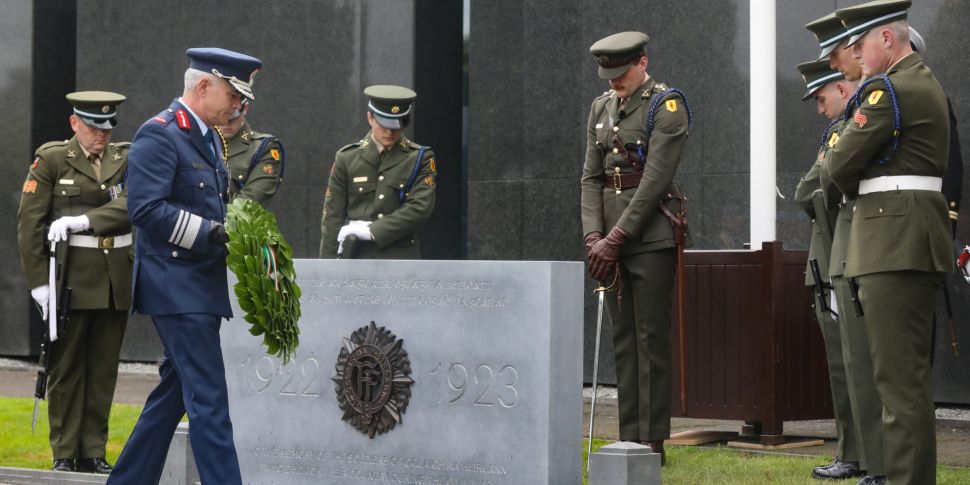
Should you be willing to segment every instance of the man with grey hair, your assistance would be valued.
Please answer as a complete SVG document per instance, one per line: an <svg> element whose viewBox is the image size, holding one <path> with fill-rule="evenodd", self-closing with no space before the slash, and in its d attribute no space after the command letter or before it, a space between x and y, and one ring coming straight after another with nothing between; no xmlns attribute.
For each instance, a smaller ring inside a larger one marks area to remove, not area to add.
<svg viewBox="0 0 970 485"><path fill-rule="evenodd" d="M847 110L847 124L822 165L843 193L857 197L846 260L845 277L856 280L868 334L876 387L883 404L884 453L889 484L935 485L935 421L930 358L935 299L948 271L952 271L951 234L946 201L941 192L950 141L946 99L942 87L910 44L906 18L910 0L879 0L836 11L851 36L848 43L868 80L860 88Z"/></svg>
<svg viewBox="0 0 970 485"><path fill-rule="evenodd" d="M242 483L234 444L219 332L222 318L231 317L226 270L227 235L223 226L229 189L223 138L216 127L228 124L231 115L241 107L243 97L253 100L252 79L262 64L257 58L218 48L187 49L192 64L186 74L185 92L166 110L143 124L135 136L129 157L129 217L138 230L132 294L132 310L151 317L165 349L165 358L159 370L161 381L148 398L143 411L107 483L116 484L158 483L175 428L186 413L191 423L192 450L202 483L235 485Z"/></svg>

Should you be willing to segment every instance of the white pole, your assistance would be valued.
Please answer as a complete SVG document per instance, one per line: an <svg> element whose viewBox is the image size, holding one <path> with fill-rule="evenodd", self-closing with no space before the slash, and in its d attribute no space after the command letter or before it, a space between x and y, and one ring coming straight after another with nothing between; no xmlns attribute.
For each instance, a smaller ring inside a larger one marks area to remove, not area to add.
<svg viewBox="0 0 970 485"><path fill-rule="evenodd" d="M750 243L752 249L761 249L763 241L773 241L776 237L776 31L776 0L751 0L750 5L750 126L749 130L750 150Z"/></svg>

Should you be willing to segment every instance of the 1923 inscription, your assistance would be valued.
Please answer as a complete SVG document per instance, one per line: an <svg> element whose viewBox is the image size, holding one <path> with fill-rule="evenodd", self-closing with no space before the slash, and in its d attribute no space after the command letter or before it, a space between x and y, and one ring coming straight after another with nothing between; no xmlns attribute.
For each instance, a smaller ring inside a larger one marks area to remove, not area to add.
<svg viewBox="0 0 970 485"><path fill-rule="evenodd" d="M471 392L473 406L493 406L497 404L504 408L514 408L519 400L519 391L517 387L519 379L518 370L512 365L504 365L496 371L492 365L486 364L479 364L470 372L469 367L460 362L451 362L444 372L451 395L448 403L456 403L464 398L471 384L474 388ZM439 372L443 364L439 362L429 374L434 375Z"/></svg>

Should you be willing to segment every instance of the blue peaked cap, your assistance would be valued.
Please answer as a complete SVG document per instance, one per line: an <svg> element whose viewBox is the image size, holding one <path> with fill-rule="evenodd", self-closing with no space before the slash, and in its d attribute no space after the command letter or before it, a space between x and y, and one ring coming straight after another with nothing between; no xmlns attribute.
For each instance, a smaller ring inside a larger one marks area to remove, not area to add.
<svg viewBox="0 0 970 485"><path fill-rule="evenodd" d="M213 74L224 79L245 97L254 101L252 88L254 77L262 65L262 61L254 57L221 48L188 48L186 54L190 60L190 68Z"/></svg>

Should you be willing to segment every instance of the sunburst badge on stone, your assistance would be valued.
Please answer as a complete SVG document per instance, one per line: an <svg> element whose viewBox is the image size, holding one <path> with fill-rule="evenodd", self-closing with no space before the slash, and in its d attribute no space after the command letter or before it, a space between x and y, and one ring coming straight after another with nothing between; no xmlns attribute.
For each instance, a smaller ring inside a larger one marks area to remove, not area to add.
<svg viewBox="0 0 970 485"><path fill-rule="evenodd" d="M412 383L410 362L406 351L402 347L404 342L384 327L378 327L373 320L369 325L360 328L344 339L335 367L336 374L333 378L339 406L343 413L342 419L373 439L376 435L388 432L401 422L410 399Z"/></svg>

